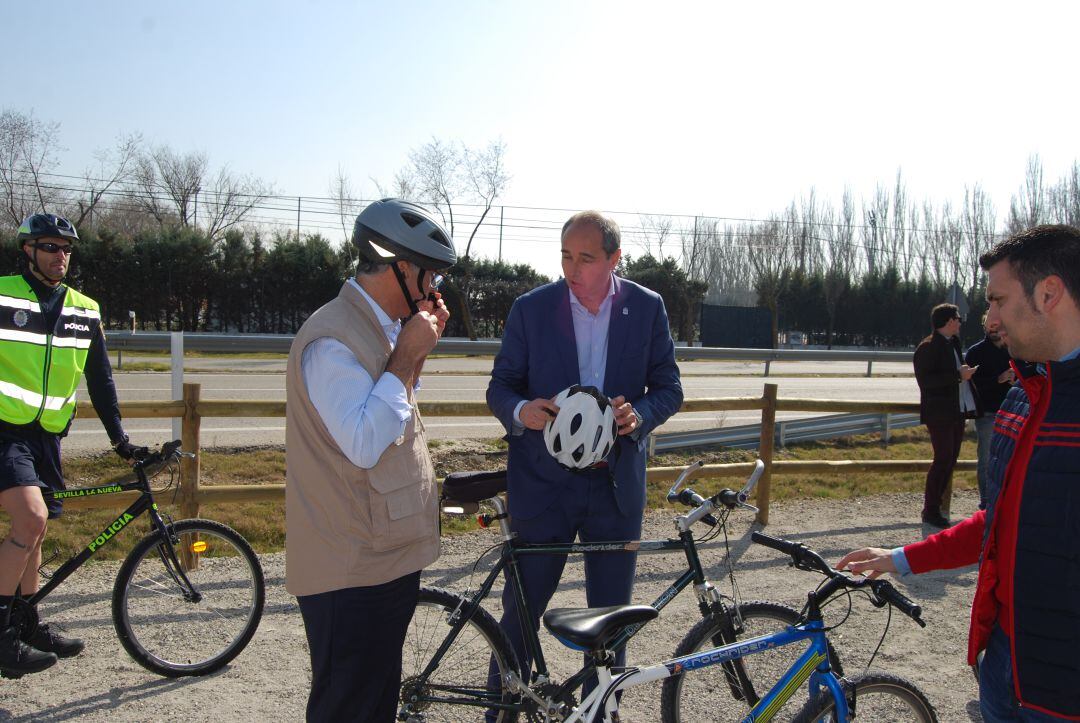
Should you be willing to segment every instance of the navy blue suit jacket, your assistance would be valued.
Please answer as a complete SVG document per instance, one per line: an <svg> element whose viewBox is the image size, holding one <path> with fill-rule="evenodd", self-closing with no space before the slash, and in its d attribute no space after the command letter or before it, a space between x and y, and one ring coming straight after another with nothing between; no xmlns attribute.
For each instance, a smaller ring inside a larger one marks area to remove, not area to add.
<svg viewBox="0 0 1080 723"><path fill-rule="evenodd" d="M563 279L526 293L515 301L505 325L501 348L497 355L487 393L488 406L508 431L508 496L511 515L527 520L545 511L560 494L572 493L578 475L563 469L547 451L541 431L525 429L521 435L512 434L514 409L520 401L554 397L558 392L580 382L576 344L568 287ZM621 436L607 461L614 465L615 497L622 514L640 516L645 506L646 436L681 407L683 394L663 299L652 291L616 275L611 309L606 369L603 393L609 397L624 396L644 419L639 434Z"/></svg>

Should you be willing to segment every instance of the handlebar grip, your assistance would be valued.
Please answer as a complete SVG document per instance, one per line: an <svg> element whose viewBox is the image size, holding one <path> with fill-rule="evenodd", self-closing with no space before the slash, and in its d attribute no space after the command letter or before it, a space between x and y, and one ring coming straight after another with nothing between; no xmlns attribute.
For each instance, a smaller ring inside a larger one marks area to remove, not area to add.
<svg viewBox="0 0 1080 723"><path fill-rule="evenodd" d="M683 489L679 494L678 500L687 506L696 508L708 503L705 499L691 489ZM716 518L711 514L707 514L699 519L711 527L714 527L719 524Z"/></svg>
<svg viewBox="0 0 1080 723"><path fill-rule="evenodd" d="M895 607L903 613L917 622L923 627L925 627L925 622L921 620L921 606L915 603L898 590L889 581L881 580L876 583L874 587L875 594L880 598Z"/></svg>
<svg viewBox="0 0 1080 723"><path fill-rule="evenodd" d="M799 544L778 538L773 537L757 531L753 531L751 535L751 540L756 543L776 550L792 556L799 556Z"/></svg>
<svg viewBox="0 0 1080 723"><path fill-rule="evenodd" d="M712 497L714 501L727 507L732 510L744 501L741 497L740 493L730 489L725 488Z"/></svg>

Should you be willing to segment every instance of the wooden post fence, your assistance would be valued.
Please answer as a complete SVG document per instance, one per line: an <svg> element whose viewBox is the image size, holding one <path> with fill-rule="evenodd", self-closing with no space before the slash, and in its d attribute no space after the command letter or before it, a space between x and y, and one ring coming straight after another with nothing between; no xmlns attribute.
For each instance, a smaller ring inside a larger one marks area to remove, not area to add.
<svg viewBox="0 0 1080 723"><path fill-rule="evenodd" d="M757 486L755 501L759 508L758 523L768 524L773 475L810 474L849 474L863 472L899 472L926 473L932 460L773 460L777 411L892 413L918 412L918 402L779 398L777 384L765 384L762 397L699 398L685 400L679 412L698 412L761 409L761 430L759 456L765 463L765 471ZM177 503L182 517L198 517L201 504L283 500L285 485L213 485L205 487L200 485L201 463L200 426L203 417L284 417L286 404L280 401L202 400L199 384L184 384L182 400L121 402L121 413L126 418L182 418L182 448L196 457L182 460ZM420 403L421 414L433 417L490 417L490 411L484 402L434 402ZM747 477L753 467L752 463L706 464L692 476L698 479ZM117 496L96 495L64 501L72 509L115 507ZM649 467L646 477L648 483L657 484L674 481L683 468ZM959 471L975 471L976 460L960 460L955 469ZM93 409L89 402L79 402L79 415L93 415Z"/></svg>
<svg viewBox="0 0 1080 723"><path fill-rule="evenodd" d="M759 509L757 520L763 526L768 524L773 457L778 385L774 384L765 384L762 402L761 427L759 449L759 457L765 464L764 472L758 483L755 498L756 505Z"/></svg>

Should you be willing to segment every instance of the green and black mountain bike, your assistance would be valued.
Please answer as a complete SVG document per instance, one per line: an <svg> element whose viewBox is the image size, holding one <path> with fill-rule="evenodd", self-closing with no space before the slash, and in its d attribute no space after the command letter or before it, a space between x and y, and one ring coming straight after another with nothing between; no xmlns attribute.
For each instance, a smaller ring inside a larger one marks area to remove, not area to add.
<svg viewBox="0 0 1080 723"><path fill-rule="evenodd" d="M38 624L35 606L61 585L75 571L141 514L149 514L151 530L129 553L118 571L112 595L112 619L121 644L138 663L156 673L171 677L205 675L222 667L235 658L251 640L261 619L265 598L264 576L260 563L248 542L240 534L224 524L202 519L173 520L158 509L149 480L167 469L171 488L183 456L179 441L173 441L134 464L134 479L107 485L58 491L43 490L44 499L70 499L132 491L141 493L132 504L76 554L52 572L42 571L48 579L38 592L27 598L16 598L11 618L25 636L32 633Z"/></svg>

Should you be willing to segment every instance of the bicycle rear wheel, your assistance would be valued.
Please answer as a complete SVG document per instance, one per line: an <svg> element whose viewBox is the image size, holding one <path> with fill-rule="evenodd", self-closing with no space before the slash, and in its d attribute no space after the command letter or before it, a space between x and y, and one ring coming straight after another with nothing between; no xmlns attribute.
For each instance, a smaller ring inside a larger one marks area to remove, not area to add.
<svg viewBox="0 0 1080 723"><path fill-rule="evenodd" d="M733 662L732 666L742 666L749 683L749 689L743 689L741 681L729 681L726 665L716 665L665 679L662 687L661 710L663 723L686 723L703 720L706 715L713 720L741 720L758 698L772 687L806 649L804 645L789 645L749 656ZM744 622L743 632L738 634L739 641L773 633L799 622L799 612L784 605L769 602L753 601L739 605L738 610ZM698 622L682 640L674 655L678 657L720 646L735 641L722 639L723 621L714 615ZM792 697L794 703L784 707L795 712L808 700L807 688ZM830 663L836 675L842 675L840 660L830 644Z"/></svg>
<svg viewBox="0 0 1080 723"><path fill-rule="evenodd" d="M854 677L842 683L849 705L854 701L854 718L858 720L877 721L888 721L892 723L937 723L936 712L924 694L913 684L898 676L881 673L871 673ZM827 723L839 723L836 718L835 703L831 695L825 694L807 703L795 719L796 723L809 723L820 721Z"/></svg>
<svg viewBox="0 0 1080 723"><path fill-rule="evenodd" d="M484 609L477 609L440 659L437 667L428 678L421 678L422 673L446 638L459 610L465 603L462 597L440 589L424 587L420 590L418 604L407 632L403 649L401 698L411 721L456 723L468 720L483 720L486 708L481 703L491 696L504 703L511 703L515 697L503 686L508 672L518 673L517 659L508 638L492 616ZM511 723L517 720L517 711L501 709L495 719L501 723ZM489 679L489 665L494 658L498 677Z"/></svg>
<svg viewBox="0 0 1080 723"><path fill-rule="evenodd" d="M169 524L170 541L176 558L160 533L154 532L141 540L126 558L118 574L112 597L113 622L123 647L142 667L169 677L203 675L219 669L236 657L252 638L261 618L265 599L264 578L259 560L245 539L226 525L206 520L192 519ZM173 561L177 558L188 565L183 574L192 585L189 590Z"/></svg>

